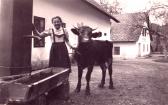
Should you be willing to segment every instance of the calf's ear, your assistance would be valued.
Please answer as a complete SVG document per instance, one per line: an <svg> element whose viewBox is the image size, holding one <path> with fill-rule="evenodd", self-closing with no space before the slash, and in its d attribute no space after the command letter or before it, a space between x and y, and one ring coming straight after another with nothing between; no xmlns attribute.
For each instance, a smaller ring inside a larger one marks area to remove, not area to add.
<svg viewBox="0 0 168 105"><path fill-rule="evenodd" d="M94 32L96 33L92 33L92 37L94 38L101 37L102 36L102 32Z"/></svg>
<svg viewBox="0 0 168 105"><path fill-rule="evenodd" d="M71 29L72 33L73 33L77 35L79 35L78 29L74 28Z"/></svg>

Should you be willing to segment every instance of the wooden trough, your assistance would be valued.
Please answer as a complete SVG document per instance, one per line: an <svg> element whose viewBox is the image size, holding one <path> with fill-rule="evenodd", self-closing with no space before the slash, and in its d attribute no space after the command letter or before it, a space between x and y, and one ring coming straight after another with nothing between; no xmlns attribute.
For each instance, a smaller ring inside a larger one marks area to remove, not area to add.
<svg viewBox="0 0 168 105"><path fill-rule="evenodd" d="M29 105L46 105L47 103L47 96L50 91L55 90L58 88L56 87L63 86L60 88L64 90L60 90L58 91L63 91L65 92L61 93L62 96L69 97L69 80L68 82L69 74L69 69L63 68L47 68L41 70L35 71L30 74L25 74L9 76L1 77L0 80L0 102L5 104L7 105L11 105L19 104L24 105L22 104Z"/></svg>

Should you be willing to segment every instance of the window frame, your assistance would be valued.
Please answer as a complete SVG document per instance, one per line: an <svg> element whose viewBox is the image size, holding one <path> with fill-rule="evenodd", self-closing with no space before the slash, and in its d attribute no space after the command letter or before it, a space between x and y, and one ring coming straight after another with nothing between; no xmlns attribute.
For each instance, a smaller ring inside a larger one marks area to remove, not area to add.
<svg viewBox="0 0 168 105"><path fill-rule="evenodd" d="M120 55L121 49L120 51L121 47L119 46L115 46L114 49L114 55Z"/></svg>

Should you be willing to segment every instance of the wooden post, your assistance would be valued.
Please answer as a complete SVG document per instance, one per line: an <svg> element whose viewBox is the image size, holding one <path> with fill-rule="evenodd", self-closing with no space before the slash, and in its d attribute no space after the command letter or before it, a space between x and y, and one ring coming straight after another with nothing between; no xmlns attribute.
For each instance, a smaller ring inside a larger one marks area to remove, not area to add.
<svg viewBox="0 0 168 105"><path fill-rule="evenodd" d="M16 74L21 74L19 73L25 72L29 69L30 71L31 65L31 40L29 39L24 39L23 36L26 35L31 34L32 25L31 27L32 19L32 14L33 0L1 0L0 3L0 48L0 76Z"/></svg>

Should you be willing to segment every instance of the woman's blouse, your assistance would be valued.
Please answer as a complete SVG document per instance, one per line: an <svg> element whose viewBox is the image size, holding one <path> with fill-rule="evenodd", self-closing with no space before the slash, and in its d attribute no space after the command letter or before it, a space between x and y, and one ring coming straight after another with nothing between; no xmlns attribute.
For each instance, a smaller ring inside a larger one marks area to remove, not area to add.
<svg viewBox="0 0 168 105"><path fill-rule="evenodd" d="M51 40L53 43L62 42L68 41L68 36L69 38L68 31L67 33L66 29L61 28L57 30L58 29L52 28L51 27L47 33L47 31L43 32L46 34L50 34L51 36Z"/></svg>

